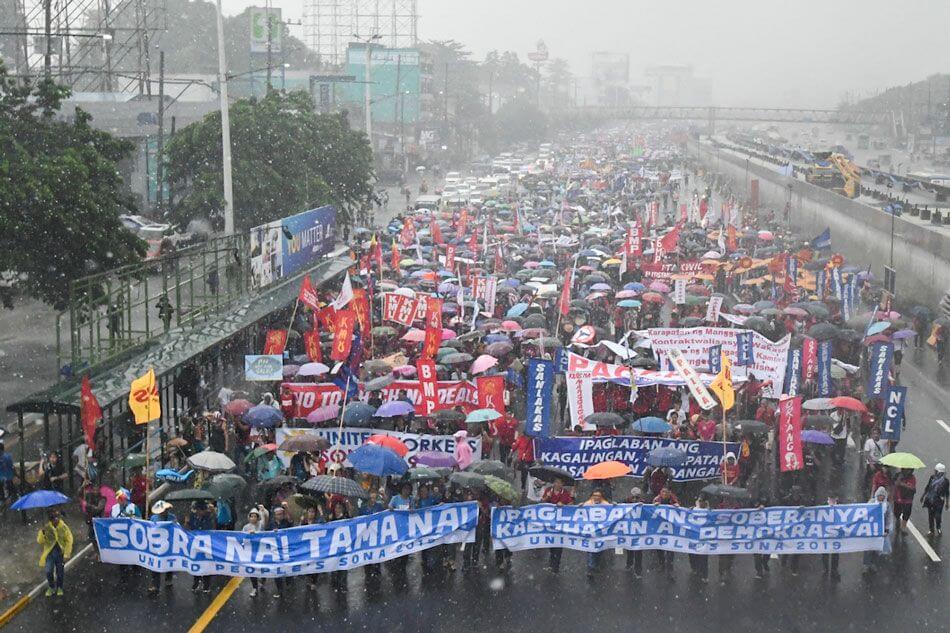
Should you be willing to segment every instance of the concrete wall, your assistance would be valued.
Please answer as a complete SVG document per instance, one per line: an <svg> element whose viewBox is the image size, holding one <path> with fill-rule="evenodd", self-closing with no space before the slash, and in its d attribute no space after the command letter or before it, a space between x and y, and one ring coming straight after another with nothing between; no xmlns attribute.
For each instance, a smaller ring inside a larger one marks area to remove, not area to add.
<svg viewBox="0 0 950 633"><path fill-rule="evenodd" d="M830 226L832 237L832 251L841 253L855 265L868 264L878 280L883 280L883 268L890 260L892 216L880 210L803 181L779 175L776 170L706 144L689 141L689 154L710 170L720 173L735 182L735 190L740 193L748 192L748 183L753 177L759 180L760 204L773 207L780 213L791 193L791 224L804 235L814 236ZM897 216L894 221L894 267L896 271L898 298L936 306L950 286L950 227L933 227Z"/></svg>

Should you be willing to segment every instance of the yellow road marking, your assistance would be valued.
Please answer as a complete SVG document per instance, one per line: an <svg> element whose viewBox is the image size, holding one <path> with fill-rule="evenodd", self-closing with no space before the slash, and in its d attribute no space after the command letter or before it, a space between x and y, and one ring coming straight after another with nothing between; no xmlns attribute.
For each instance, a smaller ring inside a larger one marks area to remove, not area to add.
<svg viewBox="0 0 950 633"><path fill-rule="evenodd" d="M188 633L202 633L240 585L244 579L243 577L232 577L217 595L202 614L190 628Z"/></svg>
<svg viewBox="0 0 950 633"><path fill-rule="evenodd" d="M10 622L19 612L23 610L32 599L30 595L25 595L19 599L19 600L0 616L0 628L1 628Z"/></svg>

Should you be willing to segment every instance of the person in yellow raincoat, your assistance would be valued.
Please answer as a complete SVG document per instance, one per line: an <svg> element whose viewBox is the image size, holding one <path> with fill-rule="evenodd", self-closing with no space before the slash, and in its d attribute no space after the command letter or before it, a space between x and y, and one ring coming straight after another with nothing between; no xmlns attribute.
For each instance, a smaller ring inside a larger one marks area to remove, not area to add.
<svg viewBox="0 0 950 633"><path fill-rule="evenodd" d="M63 588L65 565L65 561L71 557L73 546L73 535L67 524L63 521L59 510L54 509L49 512L49 521L38 532L37 541L42 547L39 565L45 569L49 587L46 592L47 597L54 595L62 596L64 592Z"/></svg>

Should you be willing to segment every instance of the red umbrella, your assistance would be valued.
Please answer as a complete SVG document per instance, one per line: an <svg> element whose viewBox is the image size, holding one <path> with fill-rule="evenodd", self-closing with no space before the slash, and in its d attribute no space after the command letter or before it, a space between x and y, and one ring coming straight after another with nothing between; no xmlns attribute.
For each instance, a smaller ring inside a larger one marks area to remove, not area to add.
<svg viewBox="0 0 950 633"><path fill-rule="evenodd" d="M664 303L665 301L662 295L655 292L648 292L642 295L642 300L647 302L654 303Z"/></svg>
<svg viewBox="0 0 950 633"><path fill-rule="evenodd" d="M860 412L866 412L867 408L864 404L855 398L846 396L840 396L831 399L830 404L835 407Z"/></svg>
<svg viewBox="0 0 950 633"><path fill-rule="evenodd" d="M394 437L381 434L374 434L367 439L366 443L373 444L393 450L396 453L401 457L405 457L409 450L405 443Z"/></svg>
<svg viewBox="0 0 950 633"><path fill-rule="evenodd" d="M233 416L242 416L255 405L244 399L236 399L229 402L224 408L225 412Z"/></svg>
<svg viewBox="0 0 950 633"><path fill-rule="evenodd" d="M627 465L621 462L615 461L605 461L590 467L583 474L583 478L587 480L593 480L608 479L625 476L631 473L632 469Z"/></svg>

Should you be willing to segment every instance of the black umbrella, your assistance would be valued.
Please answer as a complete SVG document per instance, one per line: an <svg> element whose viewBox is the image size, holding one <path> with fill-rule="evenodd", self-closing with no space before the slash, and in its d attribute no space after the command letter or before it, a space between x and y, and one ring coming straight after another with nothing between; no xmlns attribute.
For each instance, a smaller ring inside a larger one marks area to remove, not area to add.
<svg viewBox="0 0 950 633"><path fill-rule="evenodd" d="M751 499L751 494L747 489L725 484L717 483L715 484L710 484L702 488L701 492L709 496L739 500L746 500Z"/></svg>
<svg viewBox="0 0 950 633"><path fill-rule="evenodd" d="M524 329L540 328L544 328L547 326L547 322L544 316L540 314L532 314L525 318L523 325Z"/></svg>
<svg viewBox="0 0 950 633"><path fill-rule="evenodd" d="M188 501L213 500L216 498L213 493L203 489L189 488L171 491L169 494L165 496L165 500L170 501Z"/></svg>
<svg viewBox="0 0 950 633"><path fill-rule="evenodd" d="M273 490L285 485L296 485L298 482L296 478L285 475L278 475L267 480L263 481L258 484L259 489L266 490Z"/></svg>
<svg viewBox="0 0 950 633"><path fill-rule="evenodd" d="M550 483L552 483L556 480L559 479L566 484L571 484L573 481L573 476L569 471L551 466L544 466L542 465L529 468L529 474L537 479Z"/></svg>
<svg viewBox="0 0 950 633"><path fill-rule="evenodd" d="M740 420L734 423L734 427L742 433L750 433L755 434L768 432L769 428L767 424L756 420Z"/></svg>
<svg viewBox="0 0 950 633"><path fill-rule="evenodd" d="M639 368L648 368L646 369L655 368L658 366L656 360L652 358L643 356L640 356L633 359L630 364L632 367Z"/></svg>
<svg viewBox="0 0 950 633"><path fill-rule="evenodd" d="M462 471L460 472L454 472L449 475L449 482L463 488L486 488L486 481L483 475L473 472Z"/></svg>
<svg viewBox="0 0 950 633"><path fill-rule="evenodd" d="M431 416L432 417L439 421L447 423L456 422L461 422L465 420L466 416L464 413L451 409L442 409L433 413Z"/></svg>
<svg viewBox="0 0 950 633"><path fill-rule="evenodd" d="M839 328L829 323L819 323L809 328L808 335L817 340L822 341L834 339L837 335Z"/></svg>
<svg viewBox="0 0 950 633"><path fill-rule="evenodd" d="M586 417L586 421L600 427L614 427L624 423L625 421L623 417L617 413L607 412L597 412Z"/></svg>
<svg viewBox="0 0 950 633"><path fill-rule="evenodd" d="M353 480L343 477L324 475L318 475L304 482L300 487L303 491L333 494L337 494L342 496L360 498L368 498L367 492Z"/></svg>
<svg viewBox="0 0 950 633"><path fill-rule="evenodd" d="M506 467L501 461L495 460L484 460L476 462L469 466L466 470L481 475L490 475L502 478L508 478L508 471Z"/></svg>
<svg viewBox="0 0 950 633"><path fill-rule="evenodd" d="M804 416L803 427L807 429L827 429L832 427L835 423L834 419L827 415L817 414Z"/></svg>

